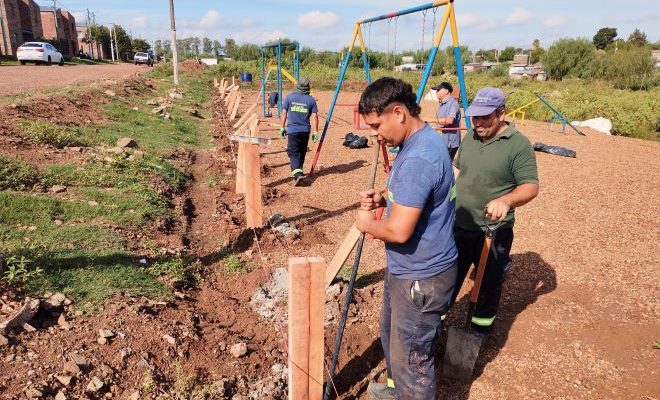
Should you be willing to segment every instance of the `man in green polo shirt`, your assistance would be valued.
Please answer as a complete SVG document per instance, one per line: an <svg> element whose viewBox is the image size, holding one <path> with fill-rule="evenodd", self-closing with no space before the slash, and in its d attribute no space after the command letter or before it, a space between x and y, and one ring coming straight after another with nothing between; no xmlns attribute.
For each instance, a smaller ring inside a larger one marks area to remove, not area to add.
<svg viewBox="0 0 660 400"><path fill-rule="evenodd" d="M539 189L539 183L535 155L529 140L513 126L505 121L505 96L501 89L486 87L479 90L475 98L466 111L466 115L471 117L473 129L464 136L453 164L459 171L456 181L456 215L454 235L458 251L458 274L452 302L454 302L471 264L478 264L485 237L485 217L492 224L502 222L493 239L472 324L475 330L484 333L490 332L497 313L505 275L511 263L509 255L513 240L514 210L535 198Z"/></svg>

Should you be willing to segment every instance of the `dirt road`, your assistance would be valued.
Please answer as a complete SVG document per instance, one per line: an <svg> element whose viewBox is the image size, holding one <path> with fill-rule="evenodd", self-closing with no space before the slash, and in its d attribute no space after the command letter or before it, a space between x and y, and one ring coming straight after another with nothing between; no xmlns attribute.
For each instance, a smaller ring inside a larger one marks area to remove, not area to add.
<svg viewBox="0 0 660 400"><path fill-rule="evenodd" d="M17 66L6 66L0 65L0 95L4 95L21 93L48 88L63 87L75 84L91 82L102 79L115 79L135 74L135 73L149 70L151 68L141 65L125 64L109 65L78 65L61 67L57 66L37 66L33 65Z"/></svg>

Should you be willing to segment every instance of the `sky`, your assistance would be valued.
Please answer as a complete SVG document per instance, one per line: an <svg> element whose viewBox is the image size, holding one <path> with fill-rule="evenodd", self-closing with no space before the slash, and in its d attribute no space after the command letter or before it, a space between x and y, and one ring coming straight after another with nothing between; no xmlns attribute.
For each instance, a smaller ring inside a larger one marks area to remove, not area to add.
<svg viewBox="0 0 660 400"><path fill-rule="evenodd" d="M427 3L431 0L345 0L323 1L293 0L174 0L178 39L190 36L207 37L224 42L225 38L233 38L238 43L262 44L275 39L285 37L299 41L301 45L316 49L337 51L349 43L356 19L375 16ZM660 3L656 0L526 0L454 0L460 43L474 50L482 48L503 48L510 45L529 49L534 39L539 39L543 47L547 47L557 39L569 37L586 37L591 39L598 29L605 26L618 28L619 37L625 39L637 27L647 34L649 41L660 41ZM73 13L78 22L86 22L86 9L95 14L97 24L120 24L134 36L148 40L171 39L168 0L56 0L58 6ZM380 51L397 51L430 47L434 30L434 13L429 10L425 16L420 13L400 17L396 20L375 22L363 28L367 46ZM441 42L443 47L451 44L449 29ZM436 30L444 7L440 7L435 16ZM38 5L52 5L52 1L37 0Z"/></svg>

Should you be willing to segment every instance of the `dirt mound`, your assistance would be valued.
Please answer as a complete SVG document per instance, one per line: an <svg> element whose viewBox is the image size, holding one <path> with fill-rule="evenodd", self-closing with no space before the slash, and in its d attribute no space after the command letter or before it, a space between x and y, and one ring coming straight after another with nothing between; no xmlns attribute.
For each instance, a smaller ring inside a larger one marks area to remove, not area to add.
<svg viewBox="0 0 660 400"><path fill-rule="evenodd" d="M191 73L200 72L206 70L208 67L204 64L192 59L190 59L179 63L179 67L180 67L182 71Z"/></svg>

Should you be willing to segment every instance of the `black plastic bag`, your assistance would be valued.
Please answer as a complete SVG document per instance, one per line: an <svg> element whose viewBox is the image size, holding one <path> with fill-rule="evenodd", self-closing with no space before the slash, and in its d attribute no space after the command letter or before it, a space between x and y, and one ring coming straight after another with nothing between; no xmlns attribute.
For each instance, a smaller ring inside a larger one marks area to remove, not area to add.
<svg viewBox="0 0 660 400"><path fill-rule="evenodd" d="M368 147L368 140L365 136L361 136L351 142L348 146L349 148L353 149L357 149L364 148Z"/></svg>
<svg viewBox="0 0 660 400"><path fill-rule="evenodd" d="M359 138L360 137L356 135L351 132L350 132L345 135L345 139L342 145L348 147L353 141Z"/></svg>
<svg viewBox="0 0 660 400"><path fill-rule="evenodd" d="M576 152L573 150L559 146L547 145L541 142L535 142L532 148L536 151L544 152L550 154L567 157L576 158Z"/></svg>

